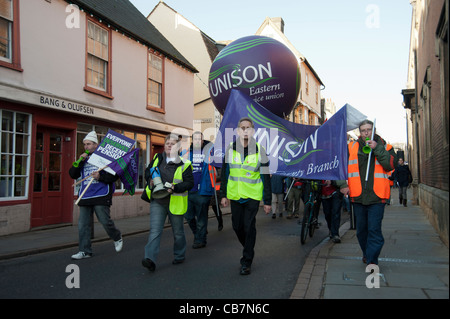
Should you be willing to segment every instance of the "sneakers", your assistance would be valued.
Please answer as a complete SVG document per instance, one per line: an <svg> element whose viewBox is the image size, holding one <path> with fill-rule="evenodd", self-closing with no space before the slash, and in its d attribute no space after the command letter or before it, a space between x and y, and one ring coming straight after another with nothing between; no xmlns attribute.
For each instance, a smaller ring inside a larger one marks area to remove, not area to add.
<svg viewBox="0 0 450 319"><path fill-rule="evenodd" d="M142 265L150 271L153 272L155 271L156 266L154 262L148 258L144 258L142 261Z"/></svg>
<svg viewBox="0 0 450 319"><path fill-rule="evenodd" d="M120 252L122 250L123 246L123 240L122 238L117 241L114 241L114 244L116 252Z"/></svg>
<svg viewBox="0 0 450 319"><path fill-rule="evenodd" d="M338 235L334 235L336 236L333 236L331 240L332 240L333 243L341 243L341 239L340 238Z"/></svg>
<svg viewBox="0 0 450 319"><path fill-rule="evenodd" d="M77 260L88 258L89 258L93 255L90 253L86 253L81 251L79 252L78 253L71 256L72 259Z"/></svg>

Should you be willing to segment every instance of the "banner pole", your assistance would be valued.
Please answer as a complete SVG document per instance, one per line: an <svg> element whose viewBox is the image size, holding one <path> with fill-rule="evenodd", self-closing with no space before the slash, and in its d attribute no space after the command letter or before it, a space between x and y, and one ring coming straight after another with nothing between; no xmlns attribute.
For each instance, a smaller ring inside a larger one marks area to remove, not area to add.
<svg viewBox="0 0 450 319"><path fill-rule="evenodd" d="M94 179L93 177L89 182L85 189L84 190L75 203L77 205L84 195L87 190L90 186Z"/></svg>

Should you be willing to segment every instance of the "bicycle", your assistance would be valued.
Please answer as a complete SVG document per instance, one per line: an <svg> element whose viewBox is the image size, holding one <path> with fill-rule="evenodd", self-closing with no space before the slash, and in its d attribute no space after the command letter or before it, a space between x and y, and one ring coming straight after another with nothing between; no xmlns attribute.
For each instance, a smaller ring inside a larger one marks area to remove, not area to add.
<svg viewBox="0 0 450 319"><path fill-rule="evenodd" d="M320 185L318 181L307 180L303 181L304 186L304 193L308 194L307 200L304 206L305 206L303 218L301 222L301 232L300 236L301 244L305 244L307 236L313 237L315 230L318 225L318 209L316 213L316 209L317 200L320 195Z"/></svg>

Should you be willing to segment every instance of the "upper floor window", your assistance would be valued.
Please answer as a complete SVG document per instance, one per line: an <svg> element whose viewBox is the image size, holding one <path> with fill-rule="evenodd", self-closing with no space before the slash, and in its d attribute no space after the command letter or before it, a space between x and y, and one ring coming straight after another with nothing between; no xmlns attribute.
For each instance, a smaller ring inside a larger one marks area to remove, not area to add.
<svg viewBox="0 0 450 319"><path fill-rule="evenodd" d="M19 25L18 4L18 0L0 0L0 66L3 66L22 71L20 66Z"/></svg>
<svg viewBox="0 0 450 319"><path fill-rule="evenodd" d="M307 72L305 75L305 85L306 83L305 88L306 95L307 94L309 94L309 77Z"/></svg>
<svg viewBox="0 0 450 319"><path fill-rule="evenodd" d="M6 61L11 62L11 40L13 20L13 9L11 0L0 0L0 58Z"/></svg>
<svg viewBox="0 0 450 319"><path fill-rule="evenodd" d="M148 57L148 77L147 108L150 109L164 112L163 97L163 59L155 54L149 52Z"/></svg>
<svg viewBox="0 0 450 319"><path fill-rule="evenodd" d="M111 69L109 61L110 61L110 31L97 24L92 21L88 20L87 25L87 60L86 71L86 90L111 98Z"/></svg>

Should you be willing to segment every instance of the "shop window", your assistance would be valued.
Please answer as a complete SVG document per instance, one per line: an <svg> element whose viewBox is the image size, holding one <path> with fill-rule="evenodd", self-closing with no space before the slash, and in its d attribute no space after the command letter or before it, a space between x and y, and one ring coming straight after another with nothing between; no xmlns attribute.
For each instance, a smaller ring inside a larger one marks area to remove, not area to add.
<svg viewBox="0 0 450 319"><path fill-rule="evenodd" d="M148 68L147 105L147 109L159 111L164 113L163 96L163 59L153 53L149 52L148 55Z"/></svg>
<svg viewBox="0 0 450 319"><path fill-rule="evenodd" d="M0 110L1 120L2 118L0 132L1 132L0 147L0 201L5 200L13 200L26 199L28 195L29 172L30 152L31 144L30 146L31 116L28 114L14 112L6 110Z"/></svg>

